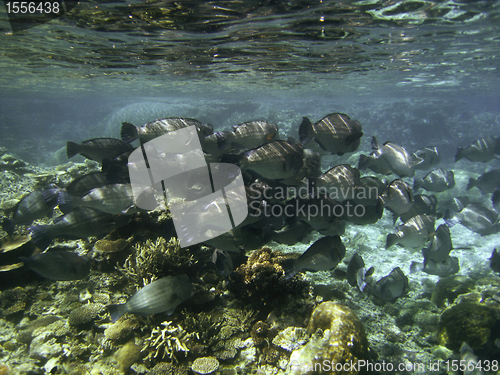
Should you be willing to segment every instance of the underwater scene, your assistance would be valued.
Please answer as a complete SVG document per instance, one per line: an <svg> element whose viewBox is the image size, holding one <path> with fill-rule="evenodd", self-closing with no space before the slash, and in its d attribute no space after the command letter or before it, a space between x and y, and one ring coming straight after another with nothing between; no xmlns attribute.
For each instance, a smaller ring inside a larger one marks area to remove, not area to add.
<svg viewBox="0 0 500 375"><path fill-rule="evenodd" d="M500 0L223 0L3 1L0 15L0 375L136 375L253 374L278 375L321 374L500 374Z"/></svg>

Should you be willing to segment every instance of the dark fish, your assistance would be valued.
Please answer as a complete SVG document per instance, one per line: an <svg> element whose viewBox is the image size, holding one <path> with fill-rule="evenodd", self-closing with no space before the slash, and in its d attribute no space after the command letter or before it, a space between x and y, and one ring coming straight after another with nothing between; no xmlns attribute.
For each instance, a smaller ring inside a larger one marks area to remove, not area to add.
<svg viewBox="0 0 500 375"><path fill-rule="evenodd" d="M360 155L358 165L358 169L361 170L370 169L375 172L385 175L389 175L393 173L393 171L387 160L381 158L377 158L370 155L366 156L367 155Z"/></svg>
<svg viewBox="0 0 500 375"><path fill-rule="evenodd" d="M470 178L467 186L466 190L470 190L474 187L478 187L483 193L494 193L498 189L500 189L500 169L494 169L490 171L483 174L477 179Z"/></svg>
<svg viewBox="0 0 500 375"><path fill-rule="evenodd" d="M411 210L414 201L413 196L413 191L410 185L404 181L400 179L396 179L389 184L383 192L380 197L384 205L384 207L393 213L393 221L395 222L397 218Z"/></svg>
<svg viewBox="0 0 500 375"><path fill-rule="evenodd" d="M278 179L285 179L294 176L299 172L303 165L303 147L299 144L293 145L285 141L274 141L246 152L241 155L224 155L221 161L239 165L242 170L249 170L254 172L264 178L273 180Z"/></svg>
<svg viewBox="0 0 500 375"><path fill-rule="evenodd" d="M294 214L298 220L306 223L322 234L326 236L343 235L345 232L345 227L346 223L344 219L345 209L343 204L327 197L315 197L305 201L298 199L290 201L286 204L292 205Z"/></svg>
<svg viewBox="0 0 500 375"><path fill-rule="evenodd" d="M313 124L307 117L303 117L303 120L299 128L299 133L300 141L305 145L313 138L323 150L328 151L334 154L341 155L345 153L356 151L360 144L360 139L363 134L361 125L358 121L350 119L346 114L338 113L334 113L328 115L319 121Z"/></svg>
<svg viewBox="0 0 500 375"><path fill-rule="evenodd" d="M455 158L455 162L465 158L471 161L478 162L486 162L492 160L495 156L495 154L499 154L499 140L493 137L489 137L482 138L476 141L476 142L465 148L458 148Z"/></svg>
<svg viewBox="0 0 500 375"><path fill-rule="evenodd" d="M419 188L423 188L429 191L442 192L446 190L451 189L455 186L454 173L455 172L442 169L437 169L430 172L422 179L414 179L414 184L413 188L416 192Z"/></svg>
<svg viewBox="0 0 500 375"><path fill-rule="evenodd" d="M492 209L491 209L480 203L470 203L459 212L454 212L450 210L447 211L444 217L445 222L451 227L458 223L473 231L482 235L487 235L497 233L500 231L499 216L498 212Z"/></svg>
<svg viewBox="0 0 500 375"><path fill-rule="evenodd" d="M449 256L446 259L440 262L437 262L431 259L425 259L423 263L412 262L410 266L410 272L412 273L422 271L428 274L435 275L441 277L447 277L452 275L458 272L460 268L458 258Z"/></svg>
<svg viewBox="0 0 500 375"><path fill-rule="evenodd" d="M215 249L212 255L211 261L215 266L217 273L223 278L227 276L233 272L233 265L231 257L227 251L218 249Z"/></svg>
<svg viewBox="0 0 500 375"><path fill-rule="evenodd" d="M292 225L287 225L279 230L274 231L271 235L272 240L281 244L292 245L296 244L298 242L302 242L306 237L312 231L312 227L302 221L298 221Z"/></svg>
<svg viewBox="0 0 500 375"><path fill-rule="evenodd" d="M431 168L439 164L441 160L441 156L438 151L437 147L431 148L425 147L427 148L420 149L413 153L414 163L414 168L421 170L426 170Z"/></svg>
<svg viewBox="0 0 500 375"><path fill-rule="evenodd" d="M390 142L386 142L382 145L378 144L376 137L372 137L372 153L366 158L379 159L385 160L384 166L388 166L392 172L402 177L413 177L415 173L414 165L415 161L412 155L403 147ZM364 164L368 164L371 169L371 163L365 159ZM367 166L363 166L364 169ZM361 158L360 163L361 165Z"/></svg>
<svg viewBox="0 0 500 375"><path fill-rule="evenodd" d="M359 225L375 224L383 215L384 209L384 205L381 199L375 204L362 205L352 200L348 200L341 203L343 204L345 213L344 218L347 222Z"/></svg>
<svg viewBox="0 0 500 375"><path fill-rule="evenodd" d="M360 178L360 182L356 189L356 194L354 200L357 204L368 205L376 205L380 201L380 197L388 185L388 180L381 180L374 176L365 176Z"/></svg>
<svg viewBox="0 0 500 375"><path fill-rule="evenodd" d="M357 253L355 253L349 262L347 268L347 279L348 283L352 286L357 286L360 291L364 291L367 285L366 282L366 277L370 276L373 272L375 268L371 267L367 271L365 268L365 264L361 256Z"/></svg>
<svg viewBox="0 0 500 375"><path fill-rule="evenodd" d="M436 208L438 200L434 195L428 195L418 194L413 196L413 202L411 207L409 211L404 214L400 216L401 220L404 222L417 215L422 214L432 215L436 215L437 211Z"/></svg>
<svg viewBox="0 0 500 375"><path fill-rule="evenodd" d="M418 215L410 219L403 224L396 227L396 233L387 235L386 248L390 247L397 243L408 248L416 249L425 245L434 231L435 218L433 216L422 214L423 215Z"/></svg>
<svg viewBox="0 0 500 375"><path fill-rule="evenodd" d="M71 158L76 155L79 154L87 158L102 163L103 158L113 158L134 147L129 144L119 139L109 138L96 138L94 139L87 140L79 144L72 142L67 142L67 157Z"/></svg>
<svg viewBox="0 0 500 375"><path fill-rule="evenodd" d="M312 272L333 270L343 258L346 250L339 235L324 237L318 240L312 245L298 258L293 261L293 264L285 265L285 274L287 278L293 277L298 271L308 271Z"/></svg>
<svg viewBox="0 0 500 375"><path fill-rule="evenodd" d="M492 195L491 199L493 207L497 212L500 211L500 189L497 189Z"/></svg>
<svg viewBox="0 0 500 375"><path fill-rule="evenodd" d="M108 233L117 228L126 224L130 221L130 216L124 215L113 215L90 208L86 207L78 207L69 213L54 219L53 224L49 225L36 225L29 228L31 234L31 238L33 242L38 248L43 249L47 248L55 237L63 238L83 238L91 236L95 236Z"/></svg>
<svg viewBox="0 0 500 375"><path fill-rule="evenodd" d="M201 145L205 137L213 133L213 129L211 125L207 124L203 124L199 121L194 119L188 118L171 117L171 118L158 119L146 124L141 127L136 126L127 122L122 122L121 137L124 142L131 142L139 138L146 142L165 134L190 126L196 126L200 140Z"/></svg>
<svg viewBox="0 0 500 375"><path fill-rule="evenodd" d="M65 187L66 192L72 195L81 197L89 193L92 189L105 186L109 184L108 179L106 173L100 172L92 172L74 180Z"/></svg>
<svg viewBox="0 0 500 375"><path fill-rule="evenodd" d="M321 173L320 167L321 165L321 154L309 149L303 149L303 165L301 169L297 173L297 174L289 178L285 179L280 182L286 185L299 186L303 184L304 178L311 179L318 177Z"/></svg>
<svg viewBox="0 0 500 375"><path fill-rule="evenodd" d="M48 251L50 252L41 253L28 258L22 257L20 259L24 264L26 268L34 271L43 277L50 279L62 281L77 280L85 278L90 272L90 259L87 255L80 256L75 253L64 251Z"/></svg>
<svg viewBox="0 0 500 375"><path fill-rule="evenodd" d="M68 192L60 191L57 201L58 205L62 212L67 213L78 207L89 207L104 212L117 215L124 214L131 214L141 211L135 204L131 186L130 184L112 184L101 187L97 187L93 189L87 194L82 197L70 195ZM142 193L142 197L136 199L150 199L156 201L153 188L149 188Z"/></svg>
<svg viewBox="0 0 500 375"><path fill-rule="evenodd" d="M493 271L498 272L500 272L500 254L497 249L494 249L490 258L489 257L490 263L490 267Z"/></svg>
<svg viewBox="0 0 500 375"><path fill-rule="evenodd" d="M373 295L387 302L391 302L404 295L408 289L409 285L408 279L400 268L397 267L392 270L390 274L384 277L377 281L372 290Z"/></svg>
<svg viewBox="0 0 500 375"><path fill-rule="evenodd" d="M432 260L439 263L444 261L448 258L449 254L453 248L449 227L445 224L441 224L437 229L430 241L429 246L422 250L424 259L428 260Z"/></svg>
<svg viewBox="0 0 500 375"><path fill-rule="evenodd" d="M52 215L53 209L57 203L57 198L60 188L53 184L51 184L46 187L35 190L22 198L13 209L12 218L5 218L2 222L2 227L9 235L13 234L16 225L29 224L37 219Z"/></svg>
<svg viewBox="0 0 500 375"><path fill-rule="evenodd" d="M126 313L131 313L142 316L164 312L170 315L174 312L176 307L181 303L188 299L193 293L193 286L186 274L177 276L168 276L157 280L147 285L134 294L125 304L109 305L107 307L113 323Z"/></svg>
<svg viewBox="0 0 500 375"><path fill-rule="evenodd" d="M459 196L453 198L441 205L438 209L438 211L441 215L441 216L445 214L448 209L455 212L459 212L460 211L466 206L470 203L469 197L467 196Z"/></svg>
<svg viewBox="0 0 500 375"><path fill-rule="evenodd" d="M204 145L204 150L208 153L213 153L207 146L213 143L215 143L219 151L225 152L229 151L236 153L241 151L255 148L279 138L279 131L276 124L265 121L249 121L238 125L235 125L232 132L219 132L212 134L205 138Z"/></svg>
<svg viewBox="0 0 500 375"><path fill-rule="evenodd" d="M358 169L354 168L347 164L341 164L332 168L315 179L315 187L318 192L327 194L330 199L334 199L338 201L344 201L348 199L354 199L356 194L356 188L361 185L360 176L360 172Z"/></svg>

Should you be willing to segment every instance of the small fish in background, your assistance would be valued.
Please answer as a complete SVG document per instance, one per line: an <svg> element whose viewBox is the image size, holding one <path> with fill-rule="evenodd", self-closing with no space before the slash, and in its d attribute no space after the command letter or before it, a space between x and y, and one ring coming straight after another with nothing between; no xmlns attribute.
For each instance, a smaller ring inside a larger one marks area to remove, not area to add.
<svg viewBox="0 0 500 375"><path fill-rule="evenodd" d="M232 154L224 155L220 161L224 162L236 164L243 170L250 170L262 177L270 180L285 179L294 176L299 172L303 165L303 147L299 144L292 145L289 142L277 140L269 143L239 155Z"/></svg>
<svg viewBox="0 0 500 375"><path fill-rule="evenodd" d="M356 151L360 144L360 139L363 134L361 124L355 120L351 120L348 115L341 113L333 113L326 116L322 119L313 124L307 117L303 117L303 120L299 128L299 138L304 146L313 138L323 150L339 155Z"/></svg>
<svg viewBox="0 0 500 375"><path fill-rule="evenodd" d="M463 363L464 370L463 373L465 375L483 375L482 367L480 363L474 353L472 348L465 342L463 342L460 348L460 366L461 368Z"/></svg>
<svg viewBox="0 0 500 375"><path fill-rule="evenodd" d="M361 175L359 170L347 164L342 164L333 167L315 179L315 188L321 192L326 192L329 197L339 201L343 201L348 199L352 199L355 197L356 189L361 183L360 179Z"/></svg>
<svg viewBox="0 0 500 375"><path fill-rule="evenodd" d="M130 184L112 184L101 187L97 187L91 190L85 195L81 197L72 195L64 191L60 192L57 199L58 206L63 213L67 213L78 207L89 207L104 212L117 215L124 214L131 214L141 211L135 204L131 186ZM152 200L152 205L157 203L154 194L154 189L149 186L137 199L137 201L144 200Z"/></svg>
<svg viewBox="0 0 500 375"><path fill-rule="evenodd" d="M43 188L35 190L22 198L21 199L12 210L12 214L11 218L4 218L2 222L2 226L9 236L13 235L16 225L31 224L34 220L48 216L52 216L53 209L57 203L57 197L61 189L53 183Z"/></svg>
<svg viewBox="0 0 500 375"><path fill-rule="evenodd" d="M442 192L451 189L455 186L454 172L442 169L437 169L428 173L424 178L420 179L414 179L414 184L413 188L415 192L416 191L421 188L422 188L428 191L438 192Z"/></svg>
<svg viewBox="0 0 500 375"><path fill-rule="evenodd" d="M51 251L34 255L28 258L24 257L19 258L23 263L26 268L31 270L43 277L50 279L61 281L80 280L89 275L90 271L90 259L87 255L79 256L78 254L66 251Z"/></svg>
<svg viewBox="0 0 500 375"><path fill-rule="evenodd" d="M209 124L202 124L199 120L188 118L172 117L170 118L158 119L139 127L127 122L122 122L121 137L124 142L129 143L139 138L143 141L146 142L163 135L190 126L196 126L200 140L200 142L203 146L203 141L205 137L213 133L213 127Z"/></svg>
<svg viewBox="0 0 500 375"><path fill-rule="evenodd" d="M466 189L467 191L475 187L479 188L483 193L494 193L498 189L500 189L500 169L494 169L490 171L483 174L477 179L470 178Z"/></svg>
<svg viewBox="0 0 500 375"><path fill-rule="evenodd" d="M370 267L367 271L364 262L361 256L357 253L355 253L348 263L347 270L347 280L350 285L358 287L359 290L363 292L367 285L366 278L372 275L374 271L374 267Z"/></svg>
<svg viewBox="0 0 500 375"><path fill-rule="evenodd" d="M338 265L345 255L346 250L339 235L334 236L329 236L321 238L314 243L297 259L291 259L284 265L286 278L292 278L297 273L301 271L308 271L312 272L333 270Z"/></svg>
<svg viewBox="0 0 500 375"><path fill-rule="evenodd" d="M384 205L384 208L392 212L393 216L393 222L395 223L399 217L405 214L410 211L413 205L414 201L413 194L413 190L409 184L404 181L400 179L396 179L390 183L382 193L380 197Z"/></svg>
<svg viewBox="0 0 500 375"><path fill-rule="evenodd" d="M493 137L487 136L489 137L482 138L478 140L469 146L464 148L458 148L455 158L455 163L464 158L474 162L486 162L492 160L496 155L500 154L500 140Z"/></svg>
<svg viewBox="0 0 500 375"><path fill-rule="evenodd" d="M165 312L169 315L173 313L178 305L190 298L193 293L193 286L186 274L176 276L168 276L157 280L147 285L134 294L126 303L122 304L108 305L107 307L111 317L112 322L117 321L120 317L126 313L130 313L143 316Z"/></svg>
<svg viewBox="0 0 500 375"><path fill-rule="evenodd" d="M133 146L119 139L111 138L96 138L81 142L81 145L74 142L67 142L67 148L66 146L68 160L78 154L80 154L88 159L102 163L104 158L111 159L121 154L126 151L133 149Z"/></svg>
<svg viewBox="0 0 500 375"><path fill-rule="evenodd" d="M438 216L440 217L444 216L447 210L451 210L453 212L458 212L460 211L471 202L468 196L457 196L447 201L437 208Z"/></svg>
<svg viewBox="0 0 500 375"><path fill-rule="evenodd" d="M421 214L423 215L418 215L410 219L403 224L396 227L396 233L387 235L386 248L388 248L396 244L396 243L411 249L417 249L423 246L427 243L434 231L435 218L431 215Z"/></svg>
<svg viewBox="0 0 500 375"><path fill-rule="evenodd" d="M279 139L279 132L278 127L276 124L265 121L249 121L233 126L233 131L229 132L217 132L208 136L205 138L203 147L204 151L210 154L216 154L219 152L225 152L238 153L242 151L255 148L272 141Z"/></svg>
<svg viewBox="0 0 500 375"><path fill-rule="evenodd" d="M441 277L447 277L452 275L456 273L460 270L458 258L449 256L446 259L440 262L430 259L425 259L423 263L416 262L412 262L410 266L410 272L413 273L420 271L422 271L428 274L435 275Z"/></svg>
<svg viewBox="0 0 500 375"><path fill-rule="evenodd" d="M413 196L413 203L409 211L399 217L404 223L412 217L422 214L433 215L434 217L437 213L436 207L438 202L437 198L433 195L417 194Z"/></svg>
<svg viewBox="0 0 500 375"><path fill-rule="evenodd" d="M441 156L438 151L436 146L432 148L426 147L421 149L420 149L413 153L414 164L414 168L418 170L427 170L439 164L441 160Z"/></svg>
<svg viewBox="0 0 500 375"><path fill-rule="evenodd" d="M490 268L494 271L500 273L500 254L497 249L494 249L490 258L489 257L490 263Z"/></svg>
<svg viewBox="0 0 500 375"><path fill-rule="evenodd" d="M55 218L52 224L48 225L34 225L29 228L32 242L39 248L43 250L47 248L54 238L75 239L101 235L102 234L107 234L113 230L128 223L132 219L127 215L114 215L106 213L87 207L77 207L72 211L62 216Z"/></svg>
<svg viewBox="0 0 500 375"><path fill-rule="evenodd" d="M232 259L229 253L225 250L215 249L212 255L211 260L215 267L216 271L220 277L225 278L234 271Z"/></svg>
<svg viewBox="0 0 500 375"><path fill-rule="evenodd" d="M392 302L401 297L405 294L409 287L409 282L407 277L399 267L395 267L390 273L390 274L382 278L378 281L375 284L371 289L371 293L376 297L381 299L387 302Z"/></svg>
<svg viewBox="0 0 500 375"><path fill-rule="evenodd" d="M459 212L455 212L451 210L447 210L443 218L447 224L451 227L458 223L459 223L472 231L482 235L488 235L498 233L500 230L499 216L498 212L480 203L470 203Z"/></svg>
<svg viewBox="0 0 500 375"><path fill-rule="evenodd" d="M413 177L415 173L414 164L419 162L403 147L388 141L381 145L377 142L375 135L372 139L372 153L368 156L360 157L358 168L363 169L369 168L379 173L387 174L394 173L401 177ZM383 162L377 162L374 160L380 160Z"/></svg>

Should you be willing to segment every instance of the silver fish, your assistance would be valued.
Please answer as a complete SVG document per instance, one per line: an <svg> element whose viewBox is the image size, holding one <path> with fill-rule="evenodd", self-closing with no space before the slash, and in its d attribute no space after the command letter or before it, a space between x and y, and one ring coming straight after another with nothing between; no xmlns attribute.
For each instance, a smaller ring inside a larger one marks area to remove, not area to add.
<svg viewBox="0 0 500 375"><path fill-rule="evenodd" d="M459 212L460 211L471 202L468 196L459 196L451 199L440 206L437 211L441 214L439 215L444 215L448 209L455 212Z"/></svg>
<svg viewBox="0 0 500 375"><path fill-rule="evenodd" d="M421 170L426 170L431 168L439 164L441 160L441 156L438 151L437 147L431 148L426 147L418 150L413 153L414 164L414 168Z"/></svg>
<svg viewBox="0 0 500 375"><path fill-rule="evenodd" d="M385 208L393 213L393 221L395 222L397 218L409 212L413 205L414 200L413 195L413 191L410 185L404 181L400 179L396 179L389 184L380 196Z"/></svg>
<svg viewBox="0 0 500 375"><path fill-rule="evenodd" d="M436 215L437 212L436 207L438 200L434 195L428 195L418 194L413 196L413 203L409 211L404 214L399 218L404 222L417 215L422 214L432 215Z"/></svg>
<svg viewBox="0 0 500 375"><path fill-rule="evenodd" d="M453 248L449 227L445 224L441 224L436 231L432 237L428 247L427 247L422 250L424 258L428 260L432 260L436 262L443 262L448 258L449 254Z"/></svg>
<svg viewBox="0 0 500 375"><path fill-rule="evenodd" d="M458 258L449 256L439 263L431 259L425 259L423 263L412 262L410 266L410 272L412 273L420 271L433 275L441 277L447 277L452 275L458 272L460 268Z"/></svg>
<svg viewBox="0 0 500 375"><path fill-rule="evenodd" d="M333 270L343 258L346 250L339 235L334 236L329 236L321 238L314 243L298 258L294 260L289 265L285 265L285 274L287 278L292 278L298 271L308 271L312 272Z"/></svg>
<svg viewBox="0 0 500 375"><path fill-rule="evenodd" d="M496 191L494 190L500 189L500 169L494 169L490 171L483 174L477 179L470 178L467 186L466 190L469 190L475 187L479 188L483 193L492 193Z"/></svg>
<svg viewBox="0 0 500 375"><path fill-rule="evenodd" d="M368 158L377 159L382 159L387 163L385 163L391 170L391 172L396 174L401 177L413 177L415 173L415 169L414 167L415 161L412 155L403 147L390 142L386 142L382 145L378 144L376 137L372 137L372 152Z"/></svg>
<svg viewBox="0 0 500 375"><path fill-rule="evenodd" d="M121 135L122 141L129 143L139 138L146 142L165 134L190 126L196 126L200 140L201 145L205 137L213 133L213 129L211 125L207 124L203 124L199 121L191 118L169 117L171 118L158 119L146 124L141 127L136 126L127 122L122 123Z"/></svg>
<svg viewBox="0 0 500 375"><path fill-rule="evenodd" d="M28 258L22 257L20 259L23 263L25 267L33 271L46 278L60 281L79 280L85 278L90 272L90 259L87 255L80 256L75 253L64 251L48 251L50 252L41 253Z"/></svg>
<svg viewBox="0 0 500 375"><path fill-rule="evenodd" d="M423 215L418 215L410 219L403 224L396 227L396 233L387 235L386 248L390 247L397 243L408 248L416 249L425 245L430 238L431 234L434 233L434 226L435 220L434 216L422 214Z"/></svg>
<svg viewBox="0 0 500 375"><path fill-rule="evenodd" d="M178 276L168 276L157 280L147 285L136 293L124 304L108 305L107 307L113 323L126 313L132 313L138 315L144 315L155 314L165 312L170 315L174 312L176 307L181 303L187 300L193 294L193 286L187 276L183 274Z"/></svg>
<svg viewBox="0 0 500 375"><path fill-rule="evenodd" d="M39 225L31 226L29 229L33 243L40 249L44 249L49 246L52 240L57 237L64 238L81 238L106 234L117 228L126 224L130 221L130 216L124 215L113 215L90 208L86 207L78 207L69 213L55 219L51 225Z"/></svg>
<svg viewBox="0 0 500 375"><path fill-rule="evenodd" d="M97 138L84 141L79 144L72 142L67 142L67 157L71 158L76 155L79 154L89 159L102 163L104 158L111 159L121 154L126 151L133 149L133 146L119 139L111 138Z"/></svg>
<svg viewBox="0 0 500 375"><path fill-rule="evenodd" d="M451 189L455 186L454 172L442 169L437 169L428 173L424 178L420 179L414 179L414 184L413 189L416 191L421 188L429 191L438 192L442 192L446 190Z"/></svg>
<svg viewBox="0 0 500 375"><path fill-rule="evenodd" d="M357 253L355 253L348 263L347 270L347 279L348 283L352 286L357 286L360 291L364 290L366 286L366 278L373 273L374 270L372 266L368 271L365 268L365 264L361 256Z"/></svg>
<svg viewBox="0 0 500 375"><path fill-rule="evenodd" d="M297 174L289 178L285 179L280 182L286 185L296 186L300 186L304 185L304 178L311 179L311 180L317 177L321 174L320 165L321 167L321 154L309 149L303 149L303 165L301 169L297 173Z"/></svg>
<svg viewBox="0 0 500 375"><path fill-rule="evenodd" d="M226 250L215 249L212 255L211 261L215 266L217 273L223 278L227 276L233 272L233 263L230 255Z"/></svg>
<svg viewBox="0 0 500 375"><path fill-rule="evenodd" d="M492 209L491 209L480 203L471 203L458 212L454 212L450 210L447 211L444 217L445 222L451 227L458 223L473 231L482 235L487 235L497 233L500 231L499 216L498 212Z"/></svg>
<svg viewBox="0 0 500 375"><path fill-rule="evenodd" d="M341 164L330 169L317 178L315 180L315 187L320 192L326 192L330 198L339 201L343 201L349 199L354 199L356 194L356 188L361 185L360 176L360 172L358 169L354 168L347 164Z"/></svg>
<svg viewBox="0 0 500 375"><path fill-rule="evenodd" d="M303 120L299 128L299 133L300 141L305 145L313 138L323 150L339 155L350 152L356 151L360 144L360 139L363 134L361 125L358 121L350 119L346 114L340 113L332 113L317 122L313 124L307 117L303 117Z"/></svg>
<svg viewBox="0 0 500 375"><path fill-rule="evenodd" d="M493 137L487 136L489 137L482 138L478 140L469 146L464 148L458 148L455 158L455 162L465 158L471 161L480 162L486 162L492 160L495 156L495 154L500 154L500 141Z"/></svg>
<svg viewBox="0 0 500 375"><path fill-rule="evenodd" d="M390 274L384 277L377 281L372 290L373 295L385 301L391 302L404 295L407 290L409 286L408 278L404 274L402 270L398 266L392 270Z"/></svg>

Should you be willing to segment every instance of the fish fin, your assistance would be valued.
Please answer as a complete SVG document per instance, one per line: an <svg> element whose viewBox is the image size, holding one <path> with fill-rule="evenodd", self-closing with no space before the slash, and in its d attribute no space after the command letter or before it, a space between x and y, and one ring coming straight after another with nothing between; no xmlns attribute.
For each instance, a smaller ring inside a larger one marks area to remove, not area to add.
<svg viewBox="0 0 500 375"><path fill-rule="evenodd" d="M80 145L74 142L68 141L67 144L67 155L68 159L80 153Z"/></svg>
<svg viewBox="0 0 500 375"><path fill-rule="evenodd" d="M111 319L112 322L116 322L122 316L127 312L128 312L126 307L125 304L116 304L112 305L108 305L106 306L110 315Z"/></svg>
<svg viewBox="0 0 500 375"><path fill-rule="evenodd" d="M251 152L249 151L248 151L243 154L224 154L221 158L221 163L228 163L232 164L239 165L242 160L245 156L248 156L248 152Z"/></svg>
<svg viewBox="0 0 500 375"><path fill-rule="evenodd" d="M137 139L138 137L138 128L134 125L130 123L126 122L122 123L121 133L121 137L124 142L129 143Z"/></svg>
<svg viewBox="0 0 500 375"><path fill-rule="evenodd" d="M421 188L422 184L422 179L414 179L413 190L413 191L417 192L416 191Z"/></svg>
<svg viewBox="0 0 500 375"><path fill-rule="evenodd" d="M386 249L387 249L394 245L398 242L398 236L395 234L390 234L387 236L386 243Z"/></svg>
<svg viewBox="0 0 500 375"><path fill-rule="evenodd" d="M313 124L312 123L309 119L308 117L303 117L303 121L299 127L299 138L302 144L304 145L308 143L311 139L310 135L309 134L312 129Z"/></svg>
<svg viewBox="0 0 500 375"><path fill-rule="evenodd" d="M413 273L421 271L425 268L425 264L424 263L416 262L412 262L410 266L410 273Z"/></svg>
<svg viewBox="0 0 500 375"><path fill-rule="evenodd" d="M463 154L464 149L459 147L455 156L455 162L457 162L463 158L464 157Z"/></svg>
<svg viewBox="0 0 500 375"><path fill-rule="evenodd" d="M372 151L373 150L377 150L379 149L379 145L375 136L373 136L371 142Z"/></svg>
<svg viewBox="0 0 500 375"><path fill-rule="evenodd" d="M470 178L466 188L467 191L471 189L477 185L477 180L472 178Z"/></svg>
<svg viewBox="0 0 500 375"><path fill-rule="evenodd" d="M362 170L367 168L367 164L369 163L369 158L365 155L360 155L360 157L358 163L358 169Z"/></svg>
<svg viewBox="0 0 500 375"><path fill-rule="evenodd" d="M349 145L353 143L362 137L364 133L362 132L359 132L355 133L346 137L345 142L346 145Z"/></svg>
<svg viewBox="0 0 500 375"><path fill-rule="evenodd" d="M358 289L362 292L364 291L367 285L366 280L367 273L365 272L365 268L363 267L357 271L356 277L356 281Z"/></svg>
<svg viewBox="0 0 500 375"><path fill-rule="evenodd" d="M296 155L294 154L288 154L285 156L284 165L283 163L284 169L284 171L287 172L292 171L295 167L297 160L298 162Z"/></svg>
<svg viewBox="0 0 500 375"><path fill-rule="evenodd" d="M57 199L57 204L62 212L66 214L74 209L79 206L79 198L71 195L68 192L64 191L60 191L58 196Z"/></svg>
<svg viewBox="0 0 500 375"><path fill-rule="evenodd" d="M7 236L12 236L15 230L15 227L16 225L14 221L10 219L5 217L2 221L2 229L9 235Z"/></svg>
<svg viewBox="0 0 500 375"><path fill-rule="evenodd" d="M317 139L315 139L315 141L320 147L322 149L326 151L328 151L324 145ZM332 154L335 154L333 151Z"/></svg>
<svg viewBox="0 0 500 375"><path fill-rule="evenodd" d="M45 189L41 191L41 194L43 198L46 205L49 206L54 207L57 203L57 201L58 195L61 190L60 188L48 188L50 189Z"/></svg>
<svg viewBox="0 0 500 375"><path fill-rule="evenodd" d="M445 222L450 228L457 224L460 220L456 217L455 212L450 209L447 209L443 218L443 219Z"/></svg>
<svg viewBox="0 0 500 375"><path fill-rule="evenodd" d="M493 206L497 209L500 205L500 189L496 189L491 198Z"/></svg>
<svg viewBox="0 0 500 375"><path fill-rule="evenodd" d="M46 249L49 246L53 239L53 236L48 232L49 225L36 225L29 228L31 235L31 240L35 245L37 247L42 250Z"/></svg>
<svg viewBox="0 0 500 375"><path fill-rule="evenodd" d="M290 279L294 277L297 272L297 270L295 270L295 263L296 259L292 259L290 258L285 260L283 266L285 274L286 279Z"/></svg>

